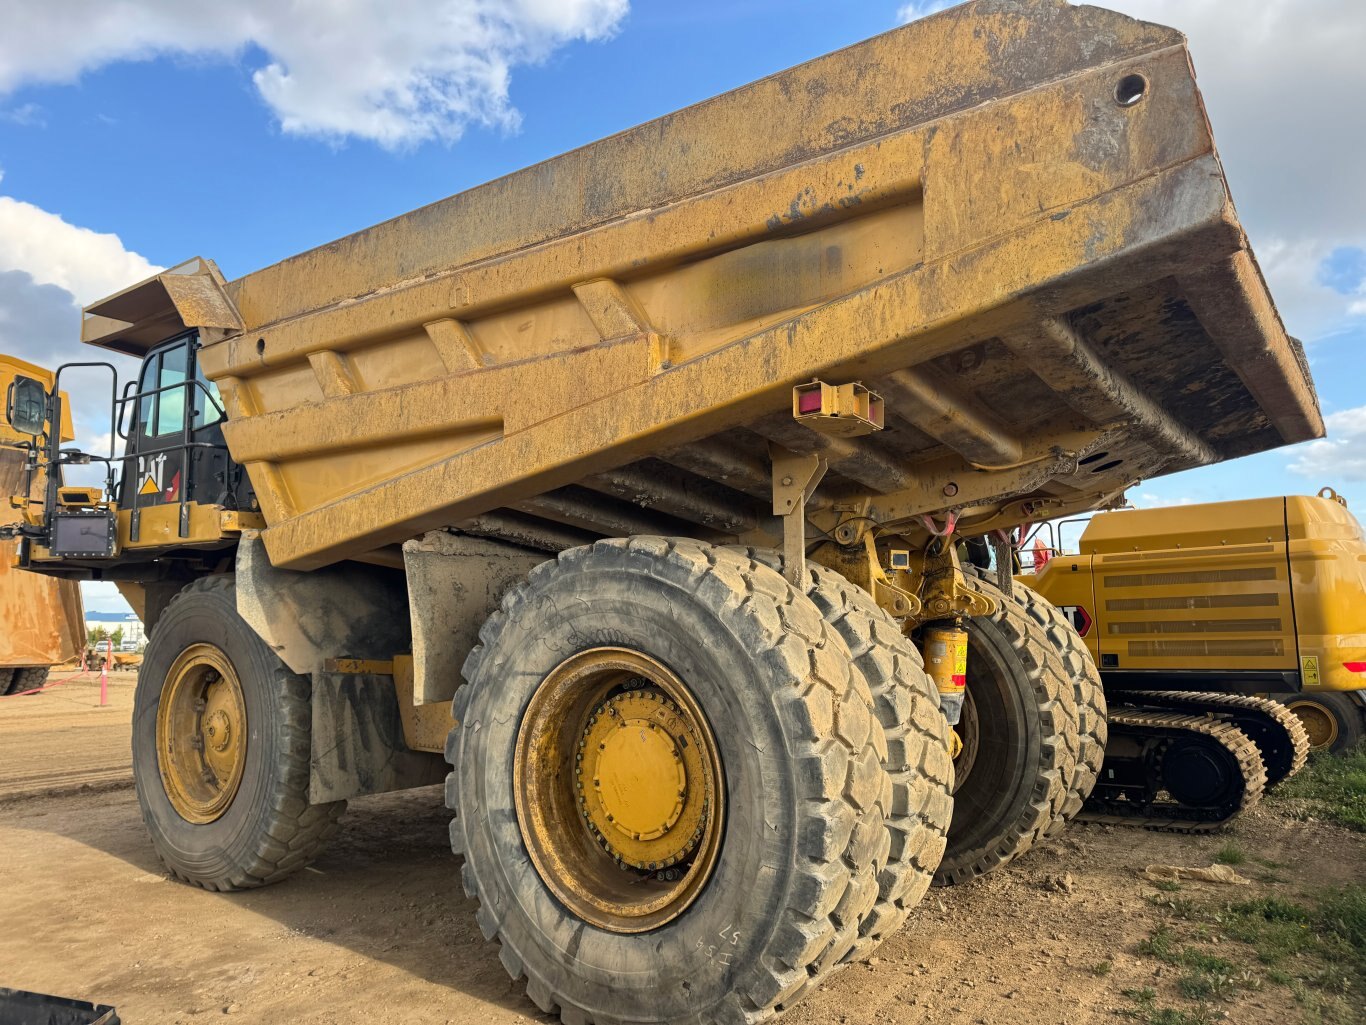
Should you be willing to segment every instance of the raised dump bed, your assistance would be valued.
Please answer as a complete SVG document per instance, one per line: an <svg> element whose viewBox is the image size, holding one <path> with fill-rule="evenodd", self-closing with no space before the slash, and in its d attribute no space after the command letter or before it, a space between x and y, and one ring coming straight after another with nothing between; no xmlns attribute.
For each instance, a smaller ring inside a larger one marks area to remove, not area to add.
<svg viewBox="0 0 1366 1025"><path fill-rule="evenodd" d="M153 282L90 308L132 327L88 320L86 340L138 354L179 327L210 326L200 358L232 417L224 432L235 459L246 465L267 523L266 545L276 565L311 568L457 523L502 537L523 529L573 539L650 532L732 536L754 528L769 502L768 444L826 454L831 466L821 499L872 496L879 523L1028 499L1085 507L1139 479L1318 436L1323 429L1302 356L1281 325L1228 194L1182 35L1107 11L1047 1L979 0L808 63L224 284L215 304L180 301ZM813 379L862 382L886 399L886 430L854 440L823 437L792 421L792 387Z"/></svg>
<svg viewBox="0 0 1366 1025"><path fill-rule="evenodd" d="M144 820L170 872L216 891L272 883L314 858L352 795L445 781L464 887L532 1001L572 1022L762 1023L899 928L930 883L967 880L1007 863L1080 812L1107 752L1105 698L1090 654L1059 611L999 571L996 584L959 566L955 538L990 535L1005 556L1005 527L1111 503L1135 480L1320 436L1323 426L1299 346L1286 336L1234 213L1181 35L1105 11L1048 0L976 0L232 281L197 259L88 308L84 340L144 359L140 382L122 401L123 473L103 490L50 484L18 529L23 564L47 574L117 580L151 633L137 691L132 755ZM1186 787L1200 823L1250 804L1267 776L1258 748L1234 725L1171 712L1150 738L1156 762L1199 765L1233 757L1236 776ZM27 407L59 416L60 397L32 380L15 384ZM81 460L48 439L44 466Z"/></svg>

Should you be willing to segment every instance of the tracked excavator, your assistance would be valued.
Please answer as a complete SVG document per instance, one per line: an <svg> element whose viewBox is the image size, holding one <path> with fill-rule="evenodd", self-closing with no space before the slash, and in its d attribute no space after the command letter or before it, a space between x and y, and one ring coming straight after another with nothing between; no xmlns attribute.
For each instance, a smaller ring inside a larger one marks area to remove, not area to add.
<svg viewBox="0 0 1366 1025"><path fill-rule="evenodd" d="M117 582L151 632L134 702L133 775L152 846L175 877L223 891L277 882L318 856L352 796L444 782L461 880L504 964L538 1006L570 1022L761 1023L896 932L931 884L967 880L1011 862L1083 810L1106 751L1106 705L1094 664L1067 618L1033 590L965 573L954 540L1104 505L1139 480L1320 436L1324 427L1301 352L1283 329L1231 202L1183 37L1173 30L1059 0L976 0L232 280L198 257L86 308L83 341L140 360L136 382L111 385L119 447L95 454L34 442L31 461L47 488L12 529L29 572ZM15 382L35 439L63 414L60 380ZM62 468L98 457L111 468L103 488L67 485Z"/></svg>
<svg viewBox="0 0 1366 1025"><path fill-rule="evenodd" d="M1362 739L1366 708L1366 542L1345 501L1329 488L1317 494L1154 509L1105 511L1088 520L1076 554L1057 552L1036 572L1019 578L1066 612L1099 668L1110 710L1110 741L1101 778L1085 810L1088 817L1191 831L1217 827L1301 768L1310 749L1343 750Z"/></svg>

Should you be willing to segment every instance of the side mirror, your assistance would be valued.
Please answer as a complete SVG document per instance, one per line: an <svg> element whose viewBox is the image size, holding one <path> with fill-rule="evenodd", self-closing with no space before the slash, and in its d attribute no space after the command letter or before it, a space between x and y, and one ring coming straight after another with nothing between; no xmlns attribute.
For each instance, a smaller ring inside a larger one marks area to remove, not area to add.
<svg viewBox="0 0 1366 1025"><path fill-rule="evenodd" d="M47 410L47 391L40 382L23 376L16 376L10 386L7 401L7 418L11 427L19 434L37 438L44 433L48 419Z"/></svg>

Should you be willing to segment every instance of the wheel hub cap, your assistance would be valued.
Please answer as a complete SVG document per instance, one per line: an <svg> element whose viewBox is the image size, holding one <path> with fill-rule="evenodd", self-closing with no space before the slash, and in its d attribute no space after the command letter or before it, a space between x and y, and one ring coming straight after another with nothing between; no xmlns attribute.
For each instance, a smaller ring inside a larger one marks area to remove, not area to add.
<svg viewBox="0 0 1366 1025"><path fill-rule="evenodd" d="M582 816L589 829L615 859L638 869L670 868L696 847L707 802L705 787L688 784L703 779L700 743L675 704L654 688L621 692L601 704L593 713L579 746L578 777Z"/></svg>

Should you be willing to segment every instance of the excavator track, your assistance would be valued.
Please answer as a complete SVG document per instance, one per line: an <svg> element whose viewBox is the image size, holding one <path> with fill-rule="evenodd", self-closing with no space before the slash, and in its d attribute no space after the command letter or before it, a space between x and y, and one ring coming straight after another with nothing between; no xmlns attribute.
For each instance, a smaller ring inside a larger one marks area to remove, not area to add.
<svg viewBox="0 0 1366 1025"><path fill-rule="evenodd" d="M1110 733L1106 756L1097 784L1079 817L1082 821L1139 826L1158 830L1195 833L1215 830L1257 803L1266 788L1266 771L1257 746L1237 725L1205 715L1166 710L1112 708L1108 717Z"/></svg>
<svg viewBox="0 0 1366 1025"><path fill-rule="evenodd" d="M1209 713L1219 720L1237 726L1258 748L1266 773L1266 786L1268 790L1301 770L1307 761L1311 745L1308 734L1298 717L1285 706L1265 698L1221 693L1166 691L1126 691L1113 694L1110 699L1115 703L1173 710Z"/></svg>

